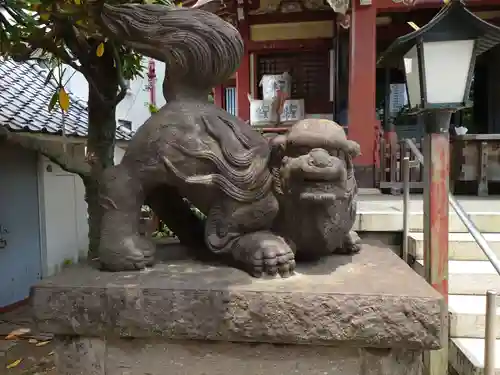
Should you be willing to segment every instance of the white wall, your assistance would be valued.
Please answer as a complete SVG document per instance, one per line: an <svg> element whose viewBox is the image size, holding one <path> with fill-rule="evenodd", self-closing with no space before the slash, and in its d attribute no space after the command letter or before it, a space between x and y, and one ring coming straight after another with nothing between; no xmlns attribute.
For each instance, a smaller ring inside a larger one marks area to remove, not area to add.
<svg viewBox="0 0 500 375"><path fill-rule="evenodd" d="M121 147L115 147L114 154L114 161L115 165L120 163L125 153L125 149L119 148Z"/></svg>
<svg viewBox="0 0 500 375"><path fill-rule="evenodd" d="M55 274L67 263L75 263L87 257L88 240L87 205L85 201L85 190L81 178L77 175L66 172L57 165L51 162L46 157L40 157L39 174L41 178L43 197L43 211L42 218L45 222L44 229L46 252L45 277ZM115 147L115 163L119 163L124 153L123 149ZM66 152L73 152L83 158L83 147L72 147L68 145L70 149Z"/></svg>
<svg viewBox="0 0 500 375"><path fill-rule="evenodd" d="M118 105L116 119L119 120L127 120L132 122L132 128L134 131L146 121L150 116L148 105L150 98L150 93L148 89L148 79L147 75L148 67L148 59L144 59L142 64L144 68L143 71L143 78L138 77L130 82L130 88L126 96ZM67 89L75 95L86 101L88 98L88 83L82 74L74 71L71 67L66 67L66 78L72 77L68 80ZM158 108L164 105L165 101L162 91L162 86L165 74L165 66L163 62L155 61L156 81L156 104Z"/></svg>

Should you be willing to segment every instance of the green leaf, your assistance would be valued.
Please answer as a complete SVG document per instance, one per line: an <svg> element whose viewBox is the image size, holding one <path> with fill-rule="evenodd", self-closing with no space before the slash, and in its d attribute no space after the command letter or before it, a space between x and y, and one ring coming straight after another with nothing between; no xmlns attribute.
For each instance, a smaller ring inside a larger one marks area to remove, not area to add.
<svg viewBox="0 0 500 375"><path fill-rule="evenodd" d="M59 90L56 90L51 98L51 99L49 103L48 108L48 109L50 113L53 109L55 105L58 101L59 97Z"/></svg>

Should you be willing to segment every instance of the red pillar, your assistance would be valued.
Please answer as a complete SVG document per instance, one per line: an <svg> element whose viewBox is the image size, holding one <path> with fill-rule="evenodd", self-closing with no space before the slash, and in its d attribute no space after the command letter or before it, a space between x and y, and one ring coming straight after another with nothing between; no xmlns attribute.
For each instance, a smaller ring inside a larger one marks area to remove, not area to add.
<svg viewBox="0 0 500 375"><path fill-rule="evenodd" d="M214 104L219 107L225 109L224 90L224 89L223 85L217 85L213 90L214 100Z"/></svg>
<svg viewBox="0 0 500 375"><path fill-rule="evenodd" d="M430 112L426 117L426 133L424 137L424 241L424 263L426 280L439 292L444 296L447 302L448 294L449 224L449 176L450 172L449 137L448 131L451 118L451 111Z"/></svg>
<svg viewBox="0 0 500 375"><path fill-rule="evenodd" d="M361 187L373 187L376 145L377 139L376 104L376 9L375 5L367 6L360 6L356 1L351 15L350 34L350 56L349 79L348 124L349 138L359 143L361 148L361 155L354 160L358 180Z"/></svg>
<svg viewBox="0 0 500 375"><path fill-rule="evenodd" d="M237 112L238 116L245 121L250 120L250 104L247 96L251 93L250 86L250 61L249 54L245 53L239 68L236 74L236 90Z"/></svg>

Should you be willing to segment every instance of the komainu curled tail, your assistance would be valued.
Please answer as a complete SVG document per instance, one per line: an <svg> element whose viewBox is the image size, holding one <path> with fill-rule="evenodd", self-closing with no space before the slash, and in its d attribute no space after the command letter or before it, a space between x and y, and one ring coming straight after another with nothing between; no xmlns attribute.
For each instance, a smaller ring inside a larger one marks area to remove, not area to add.
<svg viewBox="0 0 500 375"><path fill-rule="evenodd" d="M180 95L187 97L203 92L205 96L213 87L226 81L238 69L244 50L243 41L238 31L231 25L212 13L195 9L171 7L152 4L127 4L114 6L93 0L93 12L108 35L133 48L136 52L166 63L166 84L164 88L167 100L171 100Z"/></svg>
<svg viewBox="0 0 500 375"><path fill-rule="evenodd" d="M139 214L141 205L148 201L161 219L168 223L184 244L203 244L203 249L218 254L229 255L246 270L256 276L263 274L289 276L295 268L294 254L287 242L270 231L279 208L272 189L273 180L268 167L270 151L267 141L242 120L208 102L207 95L213 87L224 82L236 71L244 51L243 42L237 30L216 15L200 10L141 4L111 5L95 0L90 0L91 11L109 37L131 47L137 52L164 62L166 69L163 90L167 104L154 114L141 126L130 142L121 164L106 171L101 186L105 214L103 219L100 258L102 265L111 270L139 269L151 263L153 256L150 243L138 235ZM192 216L183 202L185 198L207 216L202 230L198 230L199 219Z"/></svg>

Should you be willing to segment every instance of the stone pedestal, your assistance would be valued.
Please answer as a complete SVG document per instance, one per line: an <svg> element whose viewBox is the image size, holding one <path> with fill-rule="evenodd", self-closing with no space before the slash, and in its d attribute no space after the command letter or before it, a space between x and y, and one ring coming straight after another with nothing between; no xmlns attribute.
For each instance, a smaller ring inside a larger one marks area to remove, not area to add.
<svg viewBox="0 0 500 375"><path fill-rule="evenodd" d="M439 349L444 341L445 308L443 299L389 249L365 245L361 253L354 256L335 256L314 264L300 265L296 275L287 279L254 279L242 271L219 265L208 265L180 259L157 265L153 269L139 272L105 273L83 266L76 266L55 277L42 282L33 289L33 300L37 321L41 330L56 334L60 343L56 352L58 369L64 375L228 375L263 375L308 374L377 375L421 374L421 351Z"/></svg>

